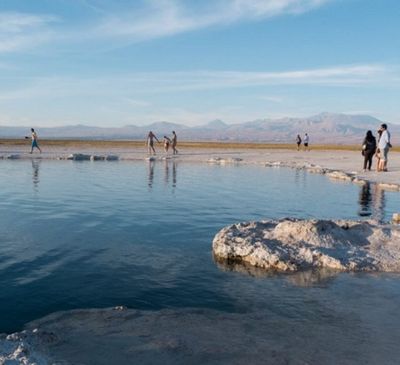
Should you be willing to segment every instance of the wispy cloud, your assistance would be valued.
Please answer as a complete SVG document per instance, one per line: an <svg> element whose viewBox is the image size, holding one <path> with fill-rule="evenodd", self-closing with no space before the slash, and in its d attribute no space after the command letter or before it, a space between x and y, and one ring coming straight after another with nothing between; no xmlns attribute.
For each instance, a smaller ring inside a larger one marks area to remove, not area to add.
<svg viewBox="0 0 400 365"><path fill-rule="evenodd" d="M174 92L176 93L194 91L257 87L273 85L316 85L329 87L334 86L357 86L386 85L397 86L393 84L399 69L383 65L366 65L349 65L300 70L273 72L218 71L162 72L147 72L131 73L118 76L106 76L93 78L45 77L35 77L27 80L23 88L15 89L2 92L0 86L0 100L15 100L28 97L49 97L87 95L95 96L104 95L112 95L120 97L127 104L144 107L149 106L148 102L142 100L142 96ZM282 102L280 98L272 96L264 96L264 99L273 102Z"/></svg>
<svg viewBox="0 0 400 365"><path fill-rule="evenodd" d="M142 100L133 99L128 97L126 97L122 99L125 102L129 105L135 107L147 107L151 105L151 103L146 101Z"/></svg>
<svg viewBox="0 0 400 365"><path fill-rule="evenodd" d="M102 19L97 27L93 31L100 36L119 37L125 37L134 42L169 36L214 26L226 26L233 23L248 21L255 21L285 14L300 14L335 0L220 0L199 2L196 6L187 6L188 2L181 0L148 0L143 3L143 7L131 10L127 9L122 13L115 13Z"/></svg>
<svg viewBox="0 0 400 365"><path fill-rule="evenodd" d="M25 13L13 12L0 12L0 53L17 51L23 49L34 47L38 44L49 39L51 35L51 32L49 28L49 24L55 22L56 20L55 16L43 15L37 15Z"/></svg>
<svg viewBox="0 0 400 365"><path fill-rule="evenodd" d="M78 43L93 41L104 42L109 46L110 39L126 44L166 37L210 27L221 27L240 22L258 21L277 16L298 14L306 12L336 0L220 0L196 2L190 2L182 0L145 0L134 2L130 5L116 6L112 3L86 0L80 0L80 5L92 12L92 16L86 24L74 24L71 20L63 19L61 28L55 28L54 23L59 22L59 18L53 15L24 13L18 12L0 12L0 53L24 50L55 39L69 46Z"/></svg>
<svg viewBox="0 0 400 365"><path fill-rule="evenodd" d="M215 71L171 72L143 72L96 77L43 77L21 78L18 84L7 85L0 82L0 104L4 112L17 110L9 113L19 116L24 115L27 109L30 119L34 113L37 120L48 120L50 124L56 119L62 124L60 119L111 125L117 121L121 125L136 122L142 123L157 120L170 120L194 124L218 118L222 118L231 122L259 117L266 114L282 115L309 114L323 110L331 110L330 101L316 95L310 102L303 100L300 104L291 96L286 95L284 100L275 94L275 85L301 85L301 89L291 88L301 98L304 93L313 93L313 87L329 92L334 88L339 87L338 102L344 111L354 107L362 109L365 103L358 103L357 95L360 90L374 90L378 87L400 89L400 83L394 81L400 70L394 66L364 64L289 71L269 72ZM341 99L340 90L354 97L347 100ZM243 98L231 95L251 95ZM242 88L237 94L231 90ZM40 112L36 112L38 105L42 106ZM60 107L63 111L62 116L58 115ZM274 104L267 104L261 100L269 101ZM355 87L354 91L349 87Z"/></svg>

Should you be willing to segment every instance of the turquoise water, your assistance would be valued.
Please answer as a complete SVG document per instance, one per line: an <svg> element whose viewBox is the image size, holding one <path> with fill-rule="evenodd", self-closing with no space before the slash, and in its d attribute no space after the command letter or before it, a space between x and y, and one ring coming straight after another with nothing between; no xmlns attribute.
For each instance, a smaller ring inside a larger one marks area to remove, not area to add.
<svg viewBox="0 0 400 365"><path fill-rule="evenodd" d="M287 169L256 166L221 166L170 162L143 163L123 162L107 163L103 162L39 161L1 161L0 224L0 332L9 332L21 329L26 322L59 310L125 305L133 308L155 310L166 308L202 308L234 313L268 313L269 320L283 321L320 329L327 325L355 341L361 336L365 348L374 337L375 351L393 354L400 339L398 309L400 302L400 276L385 274L327 274L322 272L267 276L256 272L244 273L214 263L211 252L211 242L218 230L233 222L290 216L305 218L340 218L363 219L367 217L388 220L393 212L399 210L400 194L379 190L373 185L362 188L351 183L333 183L323 176Z"/></svg>

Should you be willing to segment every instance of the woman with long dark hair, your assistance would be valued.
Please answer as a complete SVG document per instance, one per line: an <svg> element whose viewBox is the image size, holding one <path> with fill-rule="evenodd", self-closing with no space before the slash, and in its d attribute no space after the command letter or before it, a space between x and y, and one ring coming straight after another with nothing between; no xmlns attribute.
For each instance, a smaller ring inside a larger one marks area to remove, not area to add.
<svg viewBox="0 0 400 365"><path fill-rule="evenodd" d="M376 139L373 135L371 131L372 130L368 130L364 139L362 147L362 153L364 157L364 163L363 168L365 172L368 167L369 172L371 169L373 156L374 156L376 149Z"/></svg>

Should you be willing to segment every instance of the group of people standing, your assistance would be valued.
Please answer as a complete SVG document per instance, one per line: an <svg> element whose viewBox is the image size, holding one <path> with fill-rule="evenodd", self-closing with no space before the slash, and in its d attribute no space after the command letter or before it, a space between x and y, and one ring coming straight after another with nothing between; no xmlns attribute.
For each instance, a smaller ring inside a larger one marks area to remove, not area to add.
<svg viewBox="0 0 400 365"><path fill-rule="evenodd" d="M168 154L169 148L171 147L174 155L178 154L178 151L176 147L177 145L177 136L175 131L172 131L172 137L170 138L164 135L163 140L164 147L164 151ZM154 140L156 140L159 144L160 142L156 136L152 131L149 131L147 139L146 144L148 148L148 153L151 155L155 155L156 153L154 146Z"/></svg>
<svg viewBox="0 0 400 365"><path fill-rule="evenodd" d="M309 137L307 133L305 133L303 141L298 133L296 138L297 150L298 152L300 149L300 147L302 143L303 142L305 151L309 151Z"/></svg>
<svg viewBox="0 0 400 365"><path fill-rule="evenodd" d="M370 172L372 166L372 162L374 155L377 159L377 172L387 171L387 166L388 156L389 150L392 146L390 142L390 134L386 124L382 124L377 132L378 136L378 142L373 134L371 130L368 130L364 139L362 147L362 154L364 157L364 163L363 168L365 172L368 169Z"/></svg>

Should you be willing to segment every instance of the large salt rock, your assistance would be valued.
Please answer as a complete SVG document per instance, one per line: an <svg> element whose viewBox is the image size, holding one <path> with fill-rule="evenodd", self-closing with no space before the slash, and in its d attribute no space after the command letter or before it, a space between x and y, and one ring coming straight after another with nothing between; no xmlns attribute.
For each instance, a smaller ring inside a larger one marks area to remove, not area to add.
<svg viewBox="0 0 400 365"><path fill-rule="evenodd" d="M242 263L269 270L284 271L296 271L301 269L320 268L325 268L344 271L348 270L361 271L383 271L400 272L400 227L392 225L381 225L371 222L312 220L283 219L278 221L266 221L234 224L221 230L215 237L213 241L213 252L216 259L227 262Z"/></svg>

